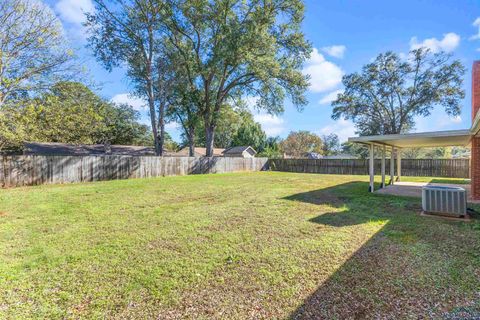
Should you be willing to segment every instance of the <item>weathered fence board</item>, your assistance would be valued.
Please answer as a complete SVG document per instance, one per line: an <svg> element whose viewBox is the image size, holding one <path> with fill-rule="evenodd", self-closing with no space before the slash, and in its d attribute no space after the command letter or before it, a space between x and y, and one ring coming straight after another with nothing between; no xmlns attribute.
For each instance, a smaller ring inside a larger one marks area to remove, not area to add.
<svg viewBox="0 0 480 320"><path fill-rule="evenodd" d="M268 169L268 158L231 158L227 157L203 158L179 157L161 157L145 156L141 157L131 156L0 156L0 186L5 187L12 187L30 185L80 182L87 182L105 180L153 177L163 176L211 173L220 173L240 171L258 171Z"/></svg>
<svg viewBox="0 0 480 320"><path fill-rule="evenodd" d="M368 175L368 159L269 159L270 170L292 172L316 173L331 174L360 175ZM423 176L438 177L469 178L469 159L402 159L402 176ZM380 175L381 169L381 159L376 159L374 163L375 167L375 173ZM390 171L390 159L386 159L386 174L389 175ZM395 173L396 171L396 160L395 162Z"/></svg>
<svg viewBox="0 0 480 320"><path fill-rule="evenodd" d="M64 183L151 177L209 173L220 173L242 171L257 171L269 169L277 171L334 174L368 175L368 159L300 159L232 158L155 157L149 156L140 157L130 156L0 156L0 186L5 187L11 187L29 185ZM465 178L469 178L469 159L402 159L402 176L423 176ZM375 159L375 174L380 174L381 160ZM386 173L389 174L389 158L386 162Z"/></svg>

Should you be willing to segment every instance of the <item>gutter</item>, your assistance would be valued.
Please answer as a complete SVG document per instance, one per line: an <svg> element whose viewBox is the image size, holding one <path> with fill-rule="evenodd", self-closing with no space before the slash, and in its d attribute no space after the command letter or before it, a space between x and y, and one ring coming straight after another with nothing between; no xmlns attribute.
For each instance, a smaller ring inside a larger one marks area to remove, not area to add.
<svg viewBox="0 0 480 320"><path fill-rule="evenodd" d="M480 130L480 112L477 111L476 115L473 121L472 125L470 129L472 136L474 136L478 134Z"/></svg>

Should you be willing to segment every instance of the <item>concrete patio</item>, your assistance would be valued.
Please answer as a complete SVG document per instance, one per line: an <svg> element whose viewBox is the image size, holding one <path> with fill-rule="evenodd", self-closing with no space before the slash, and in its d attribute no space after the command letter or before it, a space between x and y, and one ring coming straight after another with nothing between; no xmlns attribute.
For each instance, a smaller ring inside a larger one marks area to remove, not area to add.
<svg viewBox="0 0 480 320"><path fill-rule="evenodd" d="M375 193L401 196L420 197L422 196L422 187L429 185L445 186L460 187L465 189L467 193L467 198L469 202L473 202L471 199L471 188L470 184L449 184L441 183L419 182L395 182L395 184L387 186L376 191Z"/></svg>

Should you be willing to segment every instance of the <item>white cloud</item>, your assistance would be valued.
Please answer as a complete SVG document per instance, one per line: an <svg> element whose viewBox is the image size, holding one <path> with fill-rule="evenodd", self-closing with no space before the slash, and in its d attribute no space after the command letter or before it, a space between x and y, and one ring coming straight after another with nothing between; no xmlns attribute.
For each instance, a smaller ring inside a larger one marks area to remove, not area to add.
<svg viewBox="0 0 480 320"><path fill-rule="evenodd" d="M437 118L439 118L434 122L436 122L434 126L439 129L451 129L455 127L455 125L462 123L463 118L462 120L461 116L457 116L451 117L445 114L443 110L439 109L439 110L434 111Z"/></svg>
<svg viewBox="0 0 480 320"><path fill-rule="evenodd" d="M335 45L331 46L328 46L321 48L322 51L333 57L338 58L343 58L346 48L346 46L342 45Z"/></svg>
<svg viewBox="0 0 480 320"><path fill-rule="evenodd" d="M285 125L284 127L285 122L283 118L275 115L271 115L263 111L256 110L255 106L258 100L258 97L252 96L248 96L243 99L251 113L253 114L254 120L260 124L262 128L268 136L277 136L285 131Z"/></svg>
<svg viewBox="0 0 480 320"><path fill-rule="evenodd" d="M91 0L61 0L55 5L55 9L59 14L62 19L67 22L80 25L85 21L85 13L92 12L94 11L94 7Z"/></svg>
<svg viewBox="0 0 480 320"><path fill-rule="evenodd" d="M473 24L473 26L478 28L477 34L474 35L469 38L471 40L476 40L480 39L480 17L479 17L473 22L472 26Z"/></svg>
<svg viewBox="0 0 480 320"><path fill-rule="evenodd" d="M331 90L336 88L341 82L343 74L344 74L341 68L335 64L326 60L322 54L318 52L318 49L314 48L311 56L309 60L307 61L306 66L302 71L304 75L310 75L310 90L314 92L323 92Z"/></svg>
<svg viewBox="0 0 480 320"><path fill-rule="evenodd" d="M452 120L450 121L457 124L462 122L462 120L461 116L456 116L452 118L449 118Z"/></svg>
<svg viewBox="0 0 480 320"><path fill-rule="evenodd" d="M261 124L262 128L268 136L275 136L279 135L285 131L285 127L284 126L285 122L284 119L278 116L268 114L264 113L258 113L254 115L254 120L259 123Z"/></svg>
<svg viewBox="0 0 480 320"><path fill-rule="evenodd" d="M456 116L452 117L447 115L444 109L439 107L440 108L434 108L429 116L427 117L416 116L414 119L415 123L415 132L424 132L446 130L450 130L459 129L466 126L470 123L464 124L464 119L460 116Z"/></svg>
<svg viewBox="0 0 480 320"><path fill-rule="evenodd" d="M460 36L452 32L444 34L443 39L439 40L436 38L432 38L426 39L419 43L417 37L412 37L410 41L410 49L412 50L417 49L422 47L430 49L434 53L441 52L439 51L451 52L457 48L460 42Z"/></svg>
<svg viewBox="0 0 480 320"><path fill-rule="evenodd" d="M146 101L140 98L134 97L127 93L121 93L123 94L118 94L114 96L111 100L111 102L119 104L127 104L131 106L136 110L142 111L145 110L147 104Z"/></svg>
<svg viewBox="0 0 480 320"><path fill-rule="evenodd" d="M337 120L339 121L335 121L328 125L322 128L318 131L318 134L323 135L327 135L333 133L335 133L339 138L340 142L344 142L348 140L349 137L353 137L356 136L355 131L355 127L352 121L341 119Z"/></svg>
<svg viewBox="0 0 480 320"><path fill-rule="evenodd" d="M325 104L329 104L333 101L337 99L338 94L343 93L343 90L336 90L334 91L329 93L322 98L321 99L319 102L319 104L323 105Z"/></svg>

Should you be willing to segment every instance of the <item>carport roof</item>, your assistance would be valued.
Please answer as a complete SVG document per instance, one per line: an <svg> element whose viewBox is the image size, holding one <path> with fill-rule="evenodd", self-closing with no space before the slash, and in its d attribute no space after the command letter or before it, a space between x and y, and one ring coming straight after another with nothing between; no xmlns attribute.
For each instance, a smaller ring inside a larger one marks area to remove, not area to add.
<svg viewBox="0 0 480 320"><path fill-rule="evenodd" d="M455 130L430 132L412 133L401 134L379 135L354 137L347 140L350 142L370 144L371 143L401 148L418 147L435 147L458 146L465 146L469 144L473 133L468 129L463 130Z"/></svg>

